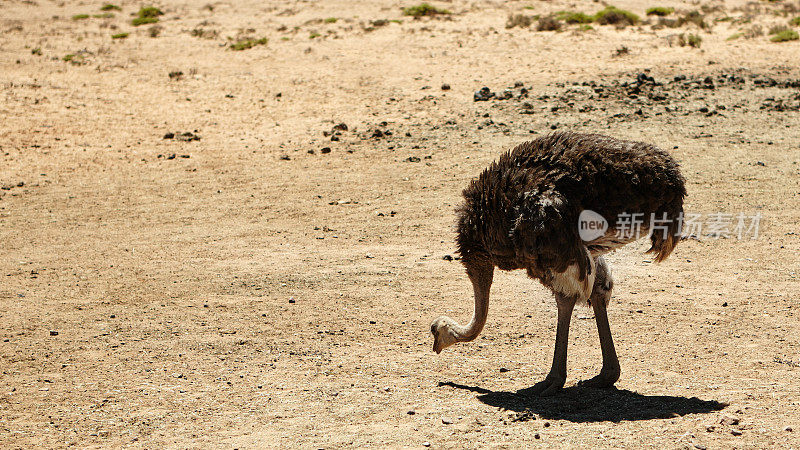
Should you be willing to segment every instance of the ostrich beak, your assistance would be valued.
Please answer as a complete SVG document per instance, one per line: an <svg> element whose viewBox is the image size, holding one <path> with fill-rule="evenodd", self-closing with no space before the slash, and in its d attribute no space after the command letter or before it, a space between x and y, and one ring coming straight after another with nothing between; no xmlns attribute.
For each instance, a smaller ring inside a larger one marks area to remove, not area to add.
<svg viewBox="0 0 800 450"><path fill-rule="evenodd" d="M442 350L442 349L439 345L438 335L438 331L432 325L431 332L434 337L433 350L436 354L440 354Z"/></svg>

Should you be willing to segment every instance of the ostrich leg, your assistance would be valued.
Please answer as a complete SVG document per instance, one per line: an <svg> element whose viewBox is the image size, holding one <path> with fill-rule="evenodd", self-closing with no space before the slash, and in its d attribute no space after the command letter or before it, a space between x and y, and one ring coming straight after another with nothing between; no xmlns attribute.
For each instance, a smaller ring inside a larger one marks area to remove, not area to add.
<svg viewBox="0 0 800 450"><path fill-rule="evenodd" d="M549 396L555 394L562 388L566 381L567 361L567 351L569 328L572 314L577 298L556 293L556 299L558 311L558 316L554 356L550 372L544 380L536 384L532 388L532 393L543 396Z"/></svg>
<svg viewBox="0 0 800 450"><path fill-rule="evenodd" d="M579 385L590 387L610 387L618 380L621 372L611 333L607 312L607 306L610 300L613 283L610 268L602 257L598 257L596 261L597 272L590 300L594 311L601 347L603 362L600 374L588 380L583 381Z"/></svg>

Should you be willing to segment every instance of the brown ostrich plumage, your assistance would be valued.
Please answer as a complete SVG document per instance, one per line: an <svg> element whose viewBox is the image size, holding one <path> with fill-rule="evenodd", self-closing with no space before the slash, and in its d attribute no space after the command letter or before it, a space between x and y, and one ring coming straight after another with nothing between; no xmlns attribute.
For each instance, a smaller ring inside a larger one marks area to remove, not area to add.
<svg viewBox="0 0 800 450"><path fill-rule="evenodd" d="M537 279L554 292L559 308L559 328L553 369L547 380L539 384L542 392L550 394L561 388L565 374L566 360L566 339L570 315L576 301L589 301L595 309L604 357L604 371L589 384L600 386L615 382L620 373L605 313L612 286L610 270L602 255L634 240L637 236L618 236L618 218L635 213L642 221L641 236L647 235L652 216L662 225L650 235L655 261L662 261L672 252L679 240L685 191L684 180L676 162L669 154L650 144L616 139L602 135L558 132L522 144L503 154L463 190L464 202L457 210L458 222L457 247L474 287L476 303L475 315L469 325L462 327L447 317L438 318L432 325L437 352L455 342L473 340L483 327L488 306L489 288L494 267L504 270L525 269L530 277ZM581 240L577 219L583 210L591 210L601 215L609 223L605 234L588 242ZM559 358L559 345L564 345L562 362Z"/></svg>

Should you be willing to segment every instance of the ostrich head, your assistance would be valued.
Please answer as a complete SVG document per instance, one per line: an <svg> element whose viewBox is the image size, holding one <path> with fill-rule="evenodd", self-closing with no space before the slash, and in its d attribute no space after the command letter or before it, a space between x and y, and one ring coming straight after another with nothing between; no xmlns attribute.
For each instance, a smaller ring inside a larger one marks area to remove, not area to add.
<svg viewBox="0 0 800 450"><path fill-rule="evenodd" d="M433 350L438 354L444 349L459 341L458 332L459 325L453 320L445 316L441 316L433 321L431 325L431 332L434 337L434 341Z"/></svg>

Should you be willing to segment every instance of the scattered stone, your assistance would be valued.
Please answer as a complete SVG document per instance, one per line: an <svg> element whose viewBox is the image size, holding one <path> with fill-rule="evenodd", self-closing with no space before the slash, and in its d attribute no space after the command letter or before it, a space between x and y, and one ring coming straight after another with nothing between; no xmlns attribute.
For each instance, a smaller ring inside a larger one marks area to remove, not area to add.
<svg viewBox="0 0 800 450"><path fill-rule="evenodd" d="M175 136L175 134L170 132L167 132L163 137L163 139L173 139Z"/></svg>
<svg viewBox="0 0 800 450"><path fill-rule="evenodd" d="M168 75L170 79L176 80L180 80L183 76L184 75L183 72L178 70L179 71L170 71Z"/></svg>
<svg viewBox="0 0 800 450"><path fill-rule="evenodd" d="M294 297L290 297L288 300L288 303L292 304L296 303L296 301Z"/></svg>
<svg viewBox="0 0 800 450"><path fill-rule="evenodd" d="M449 84L446 83L441 85L441 90L450 90L451 88Z"/></svg>
<svg viewBox="0 0 800 450"><path fill-rule="evenodd" d="M723 302L722 307L727 307L728 305L728 303L727 302Z"/></svg>
<svg viewBox="0 0 800 450"><path fill-rule="evenodd" d="M55 336L59 335L59 331L54 330L50 330L49 333L50 336Z"/></svg>
<svg viewBox="0 0 800 450"><path fill-rule="evenodd" d="M407 414L410 415L414 415L416 414L415 410L412 409L412 410L407 411Z"/></svg>
<svg viewBox="0 0 800 450"><path fill-rule="evenodd" d="M790 426L785 426L787 427L784 427L783 431L790 432L794 431L792 430L794 429Z"/></svg>
<svg viewBox="0 0 800 450"><path fill-rule="evenodd" d="M284 154L280 156L280 160L284 160L287 161L291 160L290 156L286 154Z"/></svg>
<svg viewBox="0 0 800 450"><path fill-rule="evenodd" d="M175 159L176 158L176 154L174 153L171 154L166 157L166 159L171 160Z"/></svg>
<svg viewBox="0 0 800 450"><path fill-rule="evenodd" d="M419 157L415 156L410 156L412 157L408 157L405 161L410 162L420 162L421 160Z"/></svg>
<svg viewBox="0 0 800 450"><path fill-rule="evenodd" d="M189 142L194 141L198 141L202 138L198 135L191 132L185 132L177 135L176 135L175 139L180 141Z"/></svg>
<svg viewBox="0 0 800 450"><path fill-rule="evenodd" d="M322 154L326 154L331 153L331 148L329 147L323 147L320 151Z"/></svg>
<svg viewBox="0 0 800 450"><path fill-rule="evenodd" d="M499 370L500 373L504 373L509 371L509 369L504 367L501 367Z"/></svg>
<svg viewBox="0 0 800 450"><path fill-rule="evenodd" d="M447 254L442 257L443 260L448 261L452 261L453 259L453 257L451 255Z"/></svg>
<svg viewBox="0 0 800 450"><path fill-rule="evenodd" d="M497 98L499 100L507 100L513 98L513 94L512 90L508 89L505 89L502 94L498 95Z"/></svg>
<svg viewBox="0 0 800 450"><path fill-rule="evenodd" d="M431 445L431 443L426 441L421 444L425 447L430 447Z"/></svg>
<svg viewBox="0 0 800 450"><path fill-rule="evenodd" d="M488 87L484 87L474 93L474 101L487 101L496 96L495 95Z"/></svg>
<svg viewBox="0 0 800 450"><path fill-rule="evenodd" d="M541 438L539 434L537 432L534 436L535 439L539 439Z"/></svg>
<svg viewBox="0 0 800 450"><path fill-rule="evenodd" d="M720 421L721 424L724 425L730 426L739 424L740 420L739 418L731 416L723 416Z"/></svg>
<svg viewBox="0 0 800 450"><path fill-rule="evenodd" d="M374 320L370 320L369 323L375 325L373 324L377 324L378 323Z"/></svg>
<svg viewBox="0 0 800 450"><path fill-rule="evenodd" d="M447 417L442 417L441 420L443 424L448 425L453 423L453 420Z"/></svg>
<svg viewBox="0 0 800 450"><path fill-rule="evenodd" d="M732 429L731 432L732 435L735 436L740 436L742 435L742 431L737 429Z"/></svg>
<svg viewBox="0 0 800 450"><path fill-rule="evenodd" d="M550 422L546 422L542 425L545 427L550 427L551 423L550 425Z"/></svg>

